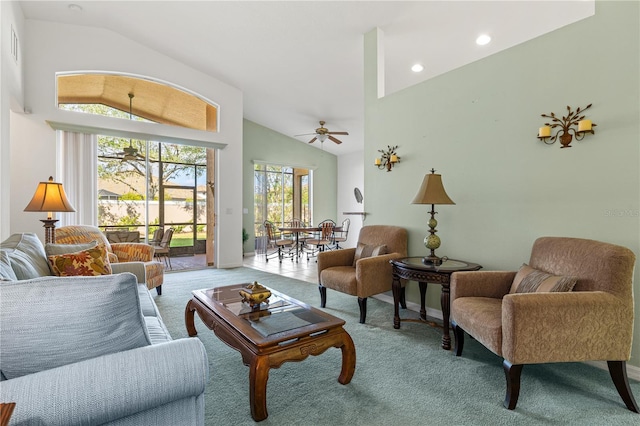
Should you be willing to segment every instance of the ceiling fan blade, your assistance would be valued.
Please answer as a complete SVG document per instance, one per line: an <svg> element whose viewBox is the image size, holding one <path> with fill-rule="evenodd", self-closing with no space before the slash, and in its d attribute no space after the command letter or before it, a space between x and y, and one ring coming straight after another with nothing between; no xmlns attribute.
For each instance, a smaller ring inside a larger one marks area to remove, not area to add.
<svg viewBox="0 0 640 426"><path fill-rule="evenodd" d="M317 141L317 137L315 137L308 142L310 144L314 142L316 139Z"/></svg>
<svg viewBox="0 0 640 426"><path fill-rule="evenodd" d="M314 131L313 133L309 133L303 134L294 135L294 137L305 136L311 135L315 135L316 134Z"/></svg>
<svg viewBox="0 0 640 426"><path fill-rule="evenodd" d="M330 135L328 135L328 137L329 139L337 144L341 144L343 142L334 137Z"/></svg>
<svg viewBox="0 0 640 426"><path fill-rule="evenodd" d="M327 134L342 135L348 135L349 133L345 131L341 131L339 132L327 132Z"/></svg>

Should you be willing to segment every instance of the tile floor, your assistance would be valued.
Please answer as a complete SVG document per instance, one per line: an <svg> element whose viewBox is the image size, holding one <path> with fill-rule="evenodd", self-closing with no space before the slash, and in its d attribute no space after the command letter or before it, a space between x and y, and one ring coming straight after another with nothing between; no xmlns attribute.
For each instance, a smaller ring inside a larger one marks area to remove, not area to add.
<svg viewBox="0 0 640 426"><path fill-rule="evenodd" d="M317 283L317 267L316 258L311 258L308 262L306 257L301 257L297 263L291 259L283 259L281 264L276 257L266 262L263 255L251 255L247 254L243 259L244 266L305 281L313 283ZM166 272L169 273L197 269L207 268L205 255L201 254L202 255L173 257L171 259L171 269L167 267Z"/></svg>

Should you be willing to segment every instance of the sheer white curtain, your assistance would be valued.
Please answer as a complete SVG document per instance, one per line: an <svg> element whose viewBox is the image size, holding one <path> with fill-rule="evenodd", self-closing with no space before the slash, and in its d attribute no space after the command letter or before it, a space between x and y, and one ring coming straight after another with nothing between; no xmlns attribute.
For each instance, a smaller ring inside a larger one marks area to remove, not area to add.
<svg viewBox="0 0 640 426"><path fill-rule="evenodd" d="M76 212L59 214L59 226L74 225L98 225L97 196L97 135L64 131L57 131L57 136L60 149L59 160L60 181L63 185L68 199L75 208Z"/></svg>

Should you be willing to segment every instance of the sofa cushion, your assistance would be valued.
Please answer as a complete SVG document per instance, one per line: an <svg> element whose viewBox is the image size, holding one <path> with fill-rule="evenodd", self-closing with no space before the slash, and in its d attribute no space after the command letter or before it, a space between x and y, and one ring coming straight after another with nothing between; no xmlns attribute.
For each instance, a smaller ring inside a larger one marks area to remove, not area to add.
<svg viewBox="0 0 640 426"><path fill-rule="evenodd" d="M59 255L73 253L93 248L97 246L97 241L92 241L87 243L69 244L59 244L49 243L45 244L45 252L47 257L54 255Z"/></svg>
<svg viewBox="0 0 640 426"><path fill-rule="evenodd" d="M0 250L0 280L4 281L7 280L12 281L17 279L17 277L11 266L9 255L4 250Z"/></svg>
<svg viewBox="0 0 640 426"><path fill-rule="evenodd" d="M52 275L46 256L44 248L38 237L33 233L17 233L12 235L0 244L0 249L4 250L8 256L13 270L18 280L30 279Z"/></svg>
<svg viewBox="0 0 640 426"><path fill-rule="evenodd" d="M55 275L60 276L85 276L108 275L112 274L112 270L107 257L107 251L105 246L101 244L96 247L74 253L63 254L50 256L48 258L51 268Z"/></svg>
<svg viewBox="0 0 640 426"><path fill-rule="evenodd" d="M2 327L2 373L9 379L103 355L149 345L151 342L141 310L137 281L133 274L125 274L91 277L47 277L24 281L3 282L0 286L0 323Z"/></svg>
<svg viewBox="0 0 640 426"><path fill-rule="evenodd" d="M387 245L370 245L359 243L356 249L354 257L353 267L355 267L358 260L363 258L372 257L388 253L387 252Z"/></svg>
<svg viewBox="0 0 640 426"><path fill-rule="evenodd" d="M564 292L571 291L578 280L574 277L553 275L533 268L526 264L523 264L514 278L509 293L555 292Z"/></svg>

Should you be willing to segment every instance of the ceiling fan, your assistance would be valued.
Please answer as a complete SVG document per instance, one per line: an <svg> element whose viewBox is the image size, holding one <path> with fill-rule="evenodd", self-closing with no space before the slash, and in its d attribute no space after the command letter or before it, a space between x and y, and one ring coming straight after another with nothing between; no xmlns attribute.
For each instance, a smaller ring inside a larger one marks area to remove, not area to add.
<svg viewBox="0 0 640 426"><path fill-rule="evenodd" d="M115 155L122 156L122 161L132 161L137 160L144 159L144 156L139 153L137 148L132 147L132 140L130 137L130 143L129 147L124 147L123 152L119 152ZM133 92L128 94L130 100L129 117L132 121L132 100L134 96Z"/></svg>
<svg viewBox="0 0 640 426"><path fill-rule="evenodd" d="M315 129L315 133L311 133L296 135L297 136L316 135L308 143L312 143L318 139L322 144L327 138L337 144L341 144L343 142L331 135L348 135L348 132L333 132L324 127L325 121L319 121L320 127Z"/></svg>

